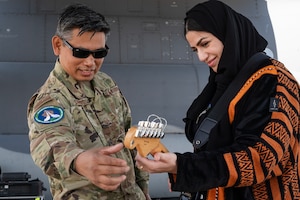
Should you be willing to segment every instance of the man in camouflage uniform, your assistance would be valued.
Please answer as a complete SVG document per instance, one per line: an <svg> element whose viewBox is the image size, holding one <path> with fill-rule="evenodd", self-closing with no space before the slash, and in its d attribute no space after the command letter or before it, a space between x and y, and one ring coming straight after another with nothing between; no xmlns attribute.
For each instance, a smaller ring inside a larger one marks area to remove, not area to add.
<svg viewBox="0 0 300 200"><path fill-rule="evenodd" d="M148 193L149 174L136 168L133 159L136 153L124 148L122 143L126 132L129 128L131 123L131 114L127 102L111 78L99 70L108 51L106 44L106 37L110 29L104 17L100 14L80 4L75 4L66 8L60 16L56 33L52 39L53 52L58 58L54 68L45 83L31 99L28 106L28 120L31 155L34 161L49 177L51 192L55 200L79 199L130 200L150 200Z"/></svg>

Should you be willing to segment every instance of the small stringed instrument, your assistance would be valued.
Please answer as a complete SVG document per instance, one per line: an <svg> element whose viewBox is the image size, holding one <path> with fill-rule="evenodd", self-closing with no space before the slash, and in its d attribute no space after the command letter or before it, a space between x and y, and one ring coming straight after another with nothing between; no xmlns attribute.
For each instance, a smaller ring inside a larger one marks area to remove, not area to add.
<svg viewBox="0 0 300 200"><path fill-rule="evenodd" d="M165 119L153 114L148 116L147 121L139 121L138 126L134 126L130 128L126 134L124 141L125 148L132 149L136 148L140 155L144 157L145 157L150 154L153 155L158 152L168 152L167 148L160 142L160 139L164 137L164 130L167 124L167 122ZM156 117L151 121L150 122L150 117Z"/></svg>

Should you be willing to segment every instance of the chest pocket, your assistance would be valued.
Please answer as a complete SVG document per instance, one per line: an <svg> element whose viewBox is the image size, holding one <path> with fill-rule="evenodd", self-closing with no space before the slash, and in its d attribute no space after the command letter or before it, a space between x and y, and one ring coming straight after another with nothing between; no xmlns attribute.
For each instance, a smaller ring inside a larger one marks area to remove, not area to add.
<svg viewBox="0 0 300 200"><path fill-rule="evenodd" d="M94 109L100 124L102 128L102 132L107 141L109 145L113 145L124 140L125 135L124 114L124 105L125 101L118 87L116 86L103 90L95 89L95 100Z"/></svg>
<svg viewBox="0 0 300 200"><path fill-rule="evenodd" d="M84 98L76 101L74 105L71 108L71 112L73 116L74 120L74 124L76 135L77 141L82 148L87 148L112 145L118 142L123 141L125 134L124 127L122 121L123 117L122 113L123 113L121 97L120 93L117 87L112 88L104 91L95 90L95 99Z"/></svg>
<svg viewBox="0 0 300 200"><path fill-rule="evenodd" d="M74 121L74 130L76 135L77 143L84 149L90 148L93 147L106 146L107 142L105 138L102 133L102 127L95 114L93 109L92 102L88 98L84 98L79 100L75 101L75 105L71 106L71 107L70 111L73 117Z"/></svg>

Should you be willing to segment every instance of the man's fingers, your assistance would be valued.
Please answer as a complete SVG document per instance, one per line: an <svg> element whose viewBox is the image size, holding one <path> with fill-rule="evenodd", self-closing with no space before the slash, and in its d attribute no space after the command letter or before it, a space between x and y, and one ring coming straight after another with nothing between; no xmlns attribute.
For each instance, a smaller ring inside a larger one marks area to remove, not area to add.
<svg viewBox="0 0 300 200"><path fill-rule="evenodd" d="M119 151L123 149L123 147L124 147L122 143L118 143L118 144L111 146L98 149L97 150L97 163L101 165L106 165L123 166L127 166L127 162L125 160L118 158L114 157L114 154L118 153Z"/></svg>
<svg viewBox="0 0 300 200"><path fill-rule="evenodd" d="M102 189L107 191L111 191L117 189L122 182L126 179L126 176L124 175L119 176L115 175L116 176L112 175L111 176L103 175L99 175L96 180L93 181L93 183Z"/></svg>
<svg viewBox="0 0 300 200"><path fill-rule="evenodd" d="M100 165L96 167L94 171L94 174L113 175L123 175L127 173L130 169L130 167L126 165L127 166L122 166L106 165Z"/></svg>
<svg viewBox="0 0 300 200"><path fill-rule="evenodd" d="M101 149L101 152L106 155L114 154L118 152L122 149L123 149L124 145L122 143L118 143L118 144L112 146L106 147Z"/></svg>

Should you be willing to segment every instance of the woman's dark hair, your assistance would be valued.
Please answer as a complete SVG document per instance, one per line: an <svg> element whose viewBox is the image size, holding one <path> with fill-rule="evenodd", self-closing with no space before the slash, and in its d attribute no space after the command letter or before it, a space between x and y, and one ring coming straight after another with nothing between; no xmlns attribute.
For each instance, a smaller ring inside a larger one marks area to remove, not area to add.
<svg viewBox="0 0 300 200"><path fill-rule="evenodd" d="M204 28L193 19L191 18L186 18L184 21L184 34L185 36L187 32L190 31L204 31Z"/></svg>

